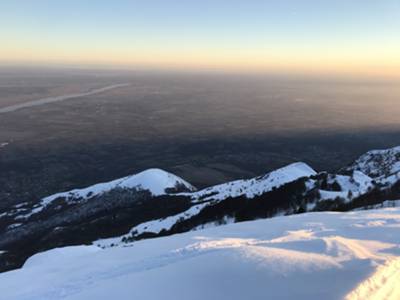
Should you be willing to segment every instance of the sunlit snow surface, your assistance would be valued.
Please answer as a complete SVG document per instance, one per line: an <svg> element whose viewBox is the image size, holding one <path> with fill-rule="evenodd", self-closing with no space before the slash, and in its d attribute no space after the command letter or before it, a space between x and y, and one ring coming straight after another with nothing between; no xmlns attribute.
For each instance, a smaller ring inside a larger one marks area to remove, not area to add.
<svg viewBox="0 0 400 300"><path fill-rule="evenodd" d="M302 162L297 162L278 169L259 177L250 179L232 181L227 183L225 183L207 188L192 194L191 195L194 201L219 200L223 200L229 197L234 197L245 196L250 199L270 191L283 185L303 177L308 177L316 174L316 172L308 165Z"/></svg>
<svg viewBox="0 0 400 300"><path fill-rule="evenodd" d="M93 246L81 246L56 249L36 255L29 259L22 269L0 274L1 299L69 299L142 299L166 300L189 299L337 299L400 299L400 211L399 207L376 210L341 213L313 213L233 224L161 238L135 242L126 246L103 249Z"/></svg>

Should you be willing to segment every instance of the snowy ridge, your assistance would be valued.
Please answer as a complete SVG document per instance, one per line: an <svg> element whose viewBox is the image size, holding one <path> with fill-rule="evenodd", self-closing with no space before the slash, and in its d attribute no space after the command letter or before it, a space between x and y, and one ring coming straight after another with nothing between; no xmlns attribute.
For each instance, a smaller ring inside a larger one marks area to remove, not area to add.
<svg viewBox="0 0 400 300"><path fill-rule="evenodd" d="M400 277L400 208L340 213L314 213L239 223L166 237L136 242L131 246L101 249L95 246L79 246L54 249L31 257L22 269L0 274L0 286L2 298L15 300L36 299L46 300L55 299L75 300L98 299L120 299L173 300L183 298L192 300L215 299L228 300L288 299L313 300L325 299L329 300L344 299L352 300L399 299L400 291L398 284Z"/></svg>
<svg viewBox="0 0 400 300"><path fill-rule="evenodd" d="M335 183L340 187L340 191L330 191L322 189L319 190L320 198L321 200L325 200L339 198L343 199L347 202L351 201L355 197L362 195L366 193L374 187L373 179L359 171L354 171L351 176L341 175L330 175L327 183L331 185Z"/></svg>
<svg viewBox="0 0 400 300"><path fill-rule="evenodd" d="M238 197L243 195L250 199L279 187L285 184L296 180L303 177L308 177L317 173L304 163L295 163L271 172L261 177L248 180L239 180L223 184L193 193L191 196L195 203L200 200L206 202L195 205L186 211L170 217L151 221L143 223L131 229L130 234L137 235L147 232L158 233L164 230L170 230L177 222L189 219L201 212L202 209L217 202L227 199L229 197Z"/></svg>
<svg viewBox="0 0 400 300"><path fill-rule="evenodd" d="M179 221L185 220L189 219L197 214L205 207L210 204L206 203L195 205L189 209L179 214L162 219L154 220L140 224L137 226L131 229L130 234L139 235L145 232L159 233L163 230L169 230Z"/></svg>
<svg viewBox="0 0 400 300"><path fill-rule="evenodd" d="M306 164L301 162L297 162L271 172L263 176L251 179L234 181L214 186L192 194L192 199L195 201L223 200L229 197L238 197L243 195L250 199L270 191L274 188L277 188L283 185L303 177L307 177L317 174L311 167Z"/></svg>
<svg viewBox="0 0 400 300"><path fill-rule="evenodd" d="M135 241L218 226L243 221L284 216L313 211L349 211L361 208L398 207L398 201L391 201L400 198L398 186L400 175L397 171L400 160L398 148L371 151L361 157L341 174L317 173L305 163L294 163L259 177L234 181L214 186L198 191L189 183L174 175L158 169L150 169L137 174L108 182L53 195L36 202L19 203L4 212L0 212L0 249L8 252L0 257L0 271L20 267L28 257L39 251L35 248L36 242L29 239L37 235L42 237L41 250L63 245L82 244L94 244L105 248L117 246L126 246ZM15 245L23 244L25 250L21 251ZM383 162L381 171L379 168L379 161ZM86 235L76 234L78 229Z"/></svg>
<svg viewBox="0 0 400 300"><path fill-rule="evenodd" d="M378 180L393 175L400 173L400 146L392 148L383 150L373 150L366 153L356 160L353 164L346 168L348 170L357 170L369 176Z"/></svg>
<svg viewBox="0 0 400 300"><path fill-rule="evenodd" d="M144 233L158 234L164 230L166 231L170 230L173 226L179 222L190 219L200 213L203 208L207 207L211 203L202 203L200 204L194 205L187 210L181 213L164 218L160 219L153 220L146 222L140 224L134 227L126 234L122 236L105 239L101 239L93 242L93 246L94 245L104 248L117 246L125 244L125 240L128 239L139 236ZM216 224L208 226L211 227L215 227Z"/></svg>
<svg viewBox="0 0 400 300"><path fill-rule="evenodd" d="M200 213L205 207L213 205L230 197L235 198L243 195L250 199L268 192L283 185L304 177L308 177L317 174L309 167L303 163L296 163L277 170L255 179L234 181L196 192L192 194L195 203L201 199L202 203L193 206L188 210L173 216L167 218L149 221L134 227L126 237L135 236L145 233L159 233L163 230L170 230L173 226L179 222L190 219ZM332 191L319 189L319 201L332 200L339 198L348 203L354 198L367 192L374 187L373 180L368 176L359 171L355 171L351 176L339 175L328 175L328 184L332 185L335 183L340 187L340 191ZM311 179L307 179L308 189L311 190L315 188L316 181ZM310 203L309 210L313 209L316 206ZM113 240L114 245L116 240Z"/></svg>
<svg viewBox="0 0 400 300"><path fill-rule="evenodd" d="M150 192L152 196L160 196L168 193L179 192L180 190L195 191L196 188L184 180L173 174L160 169L152 168L136 174L108 182L96 184L82 189L77 189L52 195L42 199L37 206L36 206L27 214L18 217L21 219L29 217L34 214L39 213L57 199L61 198L65 199L66 203L75 203L84 201L96 196L98 196L115 189L135 189L139 191L146 191Z"/></svg>
<svg viewBox="0 0 400 300"><path fill-rule="evenodd" d="M139 236L144 233L158 234L162 231L168 231L179 222L188 220L199 214L206 206L211 206L230 197L234 198L241 196L245 196L250 199L270 191L283 185L304 177L308 177L317 174L314 170L310 168L307 164L298 162L273 171L257 178L246 180L239 180L215 186L196 192L190 194L186 193L182 193L182 195L190 195L194 205L185 211L165 218L153 220L139 224L131 229L130 232L123 236L109 239L102 239L94 242L94 244L104 247L119 245L126 238L133 238Z"/></svg>
<svg viewBox="0 0 400 300"><path fill-rule="evenodd" d="M114 180L109 182L97 184L89 187L56 194L52 195L41 200L41 205L47 205L58 198L81 198L85 199L102 194L116 188L129 189L147 190L154 196L166 194L168 189L174 189L181 185L192 192L196 190L192 185L175 175L156 168L146 170L137 174Z"/></svg>

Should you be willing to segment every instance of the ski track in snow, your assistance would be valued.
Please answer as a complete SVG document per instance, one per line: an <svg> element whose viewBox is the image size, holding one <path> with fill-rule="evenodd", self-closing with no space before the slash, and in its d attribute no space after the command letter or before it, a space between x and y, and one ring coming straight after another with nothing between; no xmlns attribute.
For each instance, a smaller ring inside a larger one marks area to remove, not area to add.
<svg viewBox="0 0 400 300"><path fill-rule="evenodd" d="M0 109L0 113L7 113L16 111L21 109L33 107L68 100L81 97L89 96L105 92L114 89L131 85L125 82L124 84L116 84L92 90L87 92L71 94L58 96L39 99L26 102L1 108Z"/></svg>

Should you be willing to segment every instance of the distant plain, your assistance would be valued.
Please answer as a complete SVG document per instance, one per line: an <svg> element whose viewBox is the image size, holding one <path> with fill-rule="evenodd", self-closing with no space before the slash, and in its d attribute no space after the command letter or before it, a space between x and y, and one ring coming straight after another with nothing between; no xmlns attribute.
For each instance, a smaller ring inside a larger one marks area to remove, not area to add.
<svg viewBox="0 0 400 300"><path fill-rule="evenodd" d="M44 98L84 92L116 84L128 83L129 85L91 95L0 114L0 209L12 204L27 201L34 201L49 194L120 177L153 167L158 167L173 172L199 187L239 178L254 176L295 161L304 161L318 170L334 171L369 149L400 145L400 87L399 82L342 78L316 78L297 76L200 73L179 73L131 71L35 68L2 68L0 72L0 108Z"/></svg>

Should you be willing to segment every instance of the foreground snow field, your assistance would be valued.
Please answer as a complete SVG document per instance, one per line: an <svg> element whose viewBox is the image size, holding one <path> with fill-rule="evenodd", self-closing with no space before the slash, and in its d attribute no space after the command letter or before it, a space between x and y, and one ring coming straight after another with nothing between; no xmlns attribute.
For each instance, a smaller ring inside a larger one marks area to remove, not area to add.
<svg viewBox="0 0 400 300"><path fill-rule="evenodd" d="M15 300L30 299L44 300L49 299L142 299L172 299L330 299L400 299L400 208L386 208L375 210L340 213L313 213L233 224L161 238L140 241L120 247L102 249L95 246L83 246L60 248L35 255L28 260L22 269L0 274L1 299Z"/></svg>

